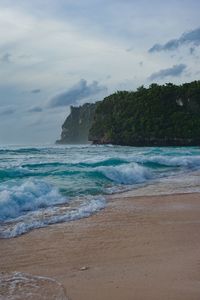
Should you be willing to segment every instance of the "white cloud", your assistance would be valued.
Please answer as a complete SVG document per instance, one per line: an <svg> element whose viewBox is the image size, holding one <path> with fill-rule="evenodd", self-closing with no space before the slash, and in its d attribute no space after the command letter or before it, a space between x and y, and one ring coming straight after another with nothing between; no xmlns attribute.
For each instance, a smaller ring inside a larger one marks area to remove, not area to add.
<svg viewBox="0 0 200 300"><path fill-rule="evenodd" d="M62 86L66 85L67 80L70 86L73 82L74 78L67 76L67 72L72 70L77 72L76 77L77 80L80 72L87 73L90 67L88 64L91 58L100 57L111 50L111 45L108 45L102 41L93 39L83 34L66 22L49 19L42 20L26 14L10 9L1 9L0 16L0 28L6 28L0 32L0 52L4 57L7 52L12 54L13 65L4 67L4 72L1 72L0 79L1 83L9 83L29 86L41 84L46 88L51 87L58 89Z"/></svg>

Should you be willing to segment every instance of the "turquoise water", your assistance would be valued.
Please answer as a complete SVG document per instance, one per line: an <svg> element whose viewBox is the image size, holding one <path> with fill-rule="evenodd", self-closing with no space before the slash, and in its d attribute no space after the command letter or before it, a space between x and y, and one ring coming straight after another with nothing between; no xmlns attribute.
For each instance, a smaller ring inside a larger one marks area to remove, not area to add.
<svg viewBox="0 0 200 300"><path fill-rule="evenodd" d="M108 145L104 146L81 145L79 146L37 146L32 147L12 146L5 146L0 148L0 236L5 238L19 235L35 228L46 226L53 223L64 222L87 216L105 207L107 195L131 190L133 195L142 194L149 194L153 191L158 193L195 192L199 192L200 156L200 148L194 147L143 148L125 147Z"/></svg>

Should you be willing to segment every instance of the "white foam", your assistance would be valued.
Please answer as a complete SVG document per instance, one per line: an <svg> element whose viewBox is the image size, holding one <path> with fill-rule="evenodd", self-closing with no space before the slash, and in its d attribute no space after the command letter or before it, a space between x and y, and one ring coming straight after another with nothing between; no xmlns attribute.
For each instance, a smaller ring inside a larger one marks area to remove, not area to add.
<svg viewBox="0 0 200 300"><path fill-rule="evenodd" d="M40 299L47 300L67 300L63 286L57 281L51 278L39 276L32 276L34 275L18 272L14 272L12 273L8 273L0 274L0 283L1 287L0 292L0 300L16 300L23 299L36 300Z"/></svg>
<svg viewBox="0 0 200 300"><path fill-rule="evenodd" d="M65 222L87 217L105 207L105 200L102 196L98 198L86 199L79 201L73 201L73 208L68 205L55 206L55 207L44 209L29 213L16 219L12 222L4 223L0 228L0 238L12 238L27 232L33 229L38 228L45 227L51 224Z"/></svg>
<svg viewBox="0 0 200 300"><path fill-rule="evenodd" d="M112 166L102 167L96 168L100 171L109 179L117 183L122 184L132 184L145 182L146 180L151 178L151 174L146 168L135 163L130 163L132 164L125 164L117 166Z"/></svg>
<svg viewBox="0 0 200 300"><path fill-rule="evenodd" d="M176 194L193 193L199 193L200 191L200 173L198 172L188 172L187 176L185 173L174 176L168 177L167 177L160 179L153 180L150 184L142 184L136 188L122 191L121 197L145 196L164 195ZM118 198L118 194L114 194L113 193L112 198Z"/></svg>
<svg viewBox="0 0 200 300"><path fill-rule="evenodd" d="M167 156L163 156L157 155L159 156L154 156L148 157L145 161L145 157L144 160L144 162L152 162L157 163L168 166L177 167L177 166L184 167L199 167L200 165L200 156L181 156L175 157Z"/></svg>
<svg viewBox="0 0 200 300"><path fill-rule="evenodd" d="M15 218L23 214L28 211L36 210L43 207L47 207L53 205L63 203L67 201L67 199L61 196L58 190L50 184L46 182L42 181L30 180L30 179L19 185L13 184L9 184L5 183L0 186L0 222L11 218Z"/></svg>

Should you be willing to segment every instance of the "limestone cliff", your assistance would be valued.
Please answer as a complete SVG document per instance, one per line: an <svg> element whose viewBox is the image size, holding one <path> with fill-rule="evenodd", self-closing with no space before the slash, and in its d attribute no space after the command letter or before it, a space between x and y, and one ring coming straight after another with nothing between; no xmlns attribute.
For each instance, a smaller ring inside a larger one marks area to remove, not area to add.
<svg viewBox="0 0 200 300"><path fill-rule="evenodd" d="M77 107L72 106L70 107L71 111L62 126L62 131L60 140L55 141L58 144L80 144L89 143L88 140L89 130L93 121L94 117L95 109L97 104L89 103L84 104L84 105Z"/></svg>
<svg viewBox="0 0 200 300"><path fill-rule="evenodd" d="M71 112L63 124L61 138L57 143L66 144L75 144L88 143L89 140L94 144L109 144L135 146L200 146L200 81L189 82L178 86L170 83L164 85L152 84L147 88L142 86L133 92L123 91L115 93L94 104L88 103L78 107L71 107Z"/></svg>

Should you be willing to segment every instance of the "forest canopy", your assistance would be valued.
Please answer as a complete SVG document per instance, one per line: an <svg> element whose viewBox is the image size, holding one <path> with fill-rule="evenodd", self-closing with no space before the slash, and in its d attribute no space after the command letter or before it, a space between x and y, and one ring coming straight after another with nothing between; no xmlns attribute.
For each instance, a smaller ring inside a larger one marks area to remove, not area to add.
<svg viewBox="0 0 200 300"><path fill-rule="evenodd" d="M168 146L173 145L200 145L200 81L195 81L190 83L186 83L179 86L169 83L164 85L152 84L147 88L143 86L139 87L136 91L119 91L107 97L97 105L95 112L94 117L89 133L89 140L95 143L105 144L110 143L114 144L139 146L164 145Z"/></svg>

